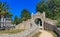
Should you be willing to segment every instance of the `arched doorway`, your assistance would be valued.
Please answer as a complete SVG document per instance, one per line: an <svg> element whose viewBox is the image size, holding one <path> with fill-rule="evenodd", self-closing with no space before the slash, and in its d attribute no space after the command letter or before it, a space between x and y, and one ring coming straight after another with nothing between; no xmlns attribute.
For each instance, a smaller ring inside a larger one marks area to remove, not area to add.
<svg viewBox="0 0 60 37"><path fill-rule="evenodd" d="M42 20L40 18L36 18L38 19L35 19L35 24L38 26L42 26Z"/></svg>

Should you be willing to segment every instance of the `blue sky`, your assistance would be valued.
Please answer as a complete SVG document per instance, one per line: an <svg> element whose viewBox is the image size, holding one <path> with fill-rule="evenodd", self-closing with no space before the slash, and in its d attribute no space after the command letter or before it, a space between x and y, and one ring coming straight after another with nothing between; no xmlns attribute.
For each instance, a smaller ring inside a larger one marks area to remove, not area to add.
<svg viewBox="0 0 60 37"><path fill-rule="evenodd" d="M40 0L2 0L3 2L7 2L10 6L12 9L9 11L12 12L13 16L13 18L16 14L19 18L21 13L21 12L24 8L27 9L29 10L27 11L31 11L29 12L33 13L31 12L36 13L36 5L39 1L40 3Z"/></svg>

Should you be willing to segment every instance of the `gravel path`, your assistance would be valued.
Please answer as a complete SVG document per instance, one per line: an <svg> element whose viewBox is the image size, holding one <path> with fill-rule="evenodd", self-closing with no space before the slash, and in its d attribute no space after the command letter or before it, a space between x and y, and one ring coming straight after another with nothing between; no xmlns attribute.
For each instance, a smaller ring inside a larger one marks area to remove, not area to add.
<svg viewBox="0 0 60 37"><path fill-rule="evenodd" d="M38 36L41 37L52 37L54 36L50 33L46 31L41 31L42 33Z"/></svg>

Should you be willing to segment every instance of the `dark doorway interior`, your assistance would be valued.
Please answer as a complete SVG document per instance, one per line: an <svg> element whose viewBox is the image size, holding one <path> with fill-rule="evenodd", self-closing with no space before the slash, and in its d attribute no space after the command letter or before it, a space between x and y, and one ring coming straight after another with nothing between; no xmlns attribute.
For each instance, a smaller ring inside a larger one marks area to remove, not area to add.
<svg viewBox="0 0 60 37"><path fill-rule="evenodd" d="M35 19L35 21L36 25L41 26L42 26L42 20L39 18Z"/></svg>

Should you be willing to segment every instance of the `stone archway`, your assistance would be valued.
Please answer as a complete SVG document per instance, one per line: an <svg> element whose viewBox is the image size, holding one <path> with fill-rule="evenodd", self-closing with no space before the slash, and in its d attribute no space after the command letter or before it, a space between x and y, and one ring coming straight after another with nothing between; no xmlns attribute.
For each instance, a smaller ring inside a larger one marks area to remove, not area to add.
<svg viewBox="0 0 60 37"><path fill-rule="evenodd" d="M42 30L44 30L44 24L45 16L45 12L42 13L38 12L36 14L32 14L31 17L31 23L33 24Z"/></svg>
<svg viewBox="0 0 60 37"><path fill-rule="evenodd" d="M36 18L38 19L34 19L36 20L34 21L37 26L42 26L42 20L40 18Z"/></svg>

